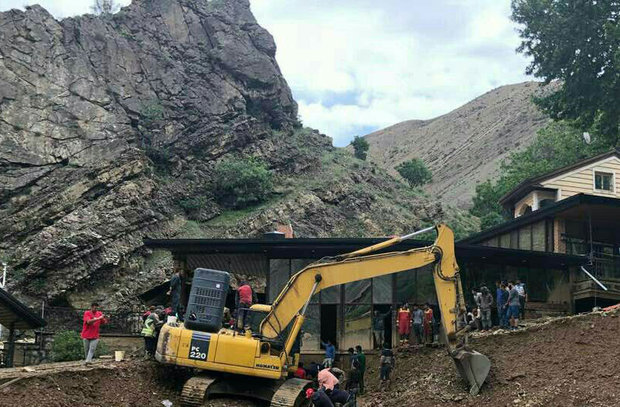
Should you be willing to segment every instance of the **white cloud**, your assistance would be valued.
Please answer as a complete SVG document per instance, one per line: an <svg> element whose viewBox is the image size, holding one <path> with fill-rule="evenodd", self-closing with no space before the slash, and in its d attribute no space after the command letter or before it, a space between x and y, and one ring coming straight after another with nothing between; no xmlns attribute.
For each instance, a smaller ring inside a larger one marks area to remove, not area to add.
<svg viewBox="0 0 620 407"><path fill-rule="evenodd" d="M272 33L278 46L277 59L300 107L300 114L304 123L334 137L335 145L346 145L352 137L409 119L428 119L445 113L497 86L526 80L524 73L527 60L513 51L520 42L510 19L510 0L436 0L432 2L420 0L251 0L253 11L259 23ZM39 3L57 17L64 17L88 12L91 1L84 0L0 0L0 9L21 8L25 4ZM121 0L124 6L131 0Z"/></svg>
<svg viewBox="0 0 620 407"><path fill-rule="evenodd" d="M370 131L409 119L429 119L445 113L497 86L527 80L523 72L528 61L514 51L520 42L510 19L510 0L445 0L430 2L403 0L387 0L380 2L365 0L331 2L326 0L252 0L252 8L259 22L273 34L278 46L277 60L299 103L303 124L317 128L333 137L336 145L345 145L361 130ZM355 94L355 98L339 101L338 93Z"/></svg>

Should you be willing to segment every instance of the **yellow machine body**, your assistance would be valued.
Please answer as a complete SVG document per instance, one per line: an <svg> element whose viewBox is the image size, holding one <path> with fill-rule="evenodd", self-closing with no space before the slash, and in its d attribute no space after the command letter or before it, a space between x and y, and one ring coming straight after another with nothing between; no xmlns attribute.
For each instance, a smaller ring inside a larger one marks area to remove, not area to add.
<svg viewBox="0 0 620 407"><path fill-rule="evenodd" d="M176 324L166 324L161 329L156 356L159 362L204 370L214 371L273 379L280 379L283 375L283 364L279 356L261 352L261 341L256 338L246 336L229 329L223 329L216 333L208 333L191 330Z"/></svg>

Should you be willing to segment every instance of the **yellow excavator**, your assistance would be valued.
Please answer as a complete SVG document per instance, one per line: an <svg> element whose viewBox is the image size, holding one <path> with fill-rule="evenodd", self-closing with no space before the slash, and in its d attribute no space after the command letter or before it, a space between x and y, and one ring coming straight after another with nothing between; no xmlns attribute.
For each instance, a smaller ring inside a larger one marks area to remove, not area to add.
<svg viewBox="0 0 620 407"><path fill-rule="evenodd" d="M161 328L155 359L161 363L192 368L200 372L188 380L182 390L181 403L186 406L201 406L205 398L215 395L242 396L264 400L276 407L297 407L307 403L304 396L305 389L311 385L310 381L286 377L295 369L299 355L293 350L305 318L305 313L313 295L329 287L394 273L416 269L434 264L433 274L440 311L443 337L448 353L452 357L461 376L469 383L470 393L474 395L478 393L490 370L490 362L487 357L468 348L467 339L468 328L464 321L465 306L459 271L455 256L453 232L446 225L440 225L388 240L350 253L323 259L309 265L291 277L272 305L253 305L248 312L250 320L256 321L256 316L260 316L259 323L248 322L249 326L242 334L235 329L221 328L221 319L207 329L197 330L197 318L188 307L184 323L167 323ZM213 278L202 274L198 283L196 272L192 281L191 301L199 285L203 293L202 308L215 307L215 312L223 313L223 303L203 299L210 293L216 297L226 282L218 278L222 272L215 270ZM377 252L432 229L436 230L437 236L433 245L404 251Z"/></svg>

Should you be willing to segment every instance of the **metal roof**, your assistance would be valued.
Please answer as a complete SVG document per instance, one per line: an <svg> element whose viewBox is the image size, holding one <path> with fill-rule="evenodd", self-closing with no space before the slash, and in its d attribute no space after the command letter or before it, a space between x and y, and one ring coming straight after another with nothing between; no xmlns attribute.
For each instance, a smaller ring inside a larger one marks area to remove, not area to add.
<svg viewBox="0 0 620 407"><path fill-rule="evenodd" d="M8 328L11 328L23 330L40 328L46 325L46 323L41 317L28 307L3 289L0 288L0 324Z"/></svg>
<svg viewBox="0 0 620 407"><path fill-rule="evenodd" d="M265 239L146 239L144 242L147 247L171 250L174 256L187 258L199 254L223 253L234 254L262 253L270 258L320 258L349 252L381 242L387 238L298 238L271 240ZM562 268L566 266L583 264L587 261L585 257L545 252L499 248L458 242L455 247L457 258L460 262L471 261L482 261L490 263L498 263L518 266L527 265L555 268ZM405 250L427 246L433 243L429 241L406 240L383 251Z"/></svg>

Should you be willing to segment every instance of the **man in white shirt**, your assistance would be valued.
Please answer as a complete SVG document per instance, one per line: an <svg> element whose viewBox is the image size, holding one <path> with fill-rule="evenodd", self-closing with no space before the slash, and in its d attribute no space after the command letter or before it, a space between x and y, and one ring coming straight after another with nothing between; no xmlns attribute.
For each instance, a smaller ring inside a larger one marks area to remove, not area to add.
<svg viewBox="0 0 620 407"><path fill-rule="evenodd" d="M521 280L517 280L516 283L515 287L519 295L520 311L521 320L522 319L524 319L524 313L526 300L527 296L526 295L525 284Z"/></svg>

